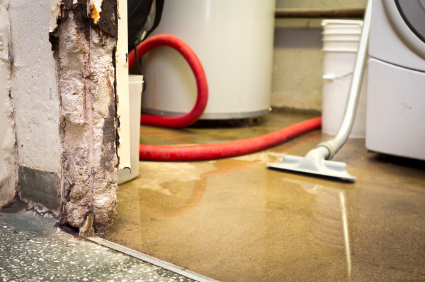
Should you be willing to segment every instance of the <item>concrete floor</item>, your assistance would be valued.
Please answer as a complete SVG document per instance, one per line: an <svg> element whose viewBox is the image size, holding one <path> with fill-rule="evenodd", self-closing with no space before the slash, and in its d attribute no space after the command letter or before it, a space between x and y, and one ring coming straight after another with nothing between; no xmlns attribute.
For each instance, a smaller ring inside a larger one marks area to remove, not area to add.
<svg viewBox="0 0 425 282"><path fill-rule="evenodd" d="M320 142L329 138L317 130L260 153L222 160L187 163L140 162L140 177L121 186L118 195L118 215L115 226L104 238L218 280L228 281L425 281L425 162L380 155L366 150L363 139L349 140L333 160L347 162L349 173L357 177L357 182L351 183L267 169L266 162L280 162L284 154L303 156ZM219 129L205 127L176 130L141 127L141 142L147 144L184 144L225 142L264 134L313 117L307 114L271 113L252 126L239 127L229 124Z"/></svg>
<svg viewBox="0 0 425 282"><path fill-rule="evenodd" d="M19 212L7 213L7 210L0 210L0 281L106 281L110 282L117 281L135 281L142 282L146 281L161 282L186 282L195 281L185 277L142 261L127 255L93 243L78 237L73 236L54 227L57 220L47 214L43 217L35 212L22 210Z"/></svg>

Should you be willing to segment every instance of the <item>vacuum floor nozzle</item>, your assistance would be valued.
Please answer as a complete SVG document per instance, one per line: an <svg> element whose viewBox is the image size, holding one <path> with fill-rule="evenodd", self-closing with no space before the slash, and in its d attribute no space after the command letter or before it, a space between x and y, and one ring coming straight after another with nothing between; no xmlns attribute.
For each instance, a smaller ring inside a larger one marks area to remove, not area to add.
<svg viewBox="0 0 425 282"><path fill-rule="evenodd" d="M347 173L347 167L346 163L313 158L309 158L309 156L303 157L289 155L285 155L281 164L268 164L268 167L277 169L281 169L291 171L313 174L323 176L339 178L343 180L353 181L357 178Z"/></svg>

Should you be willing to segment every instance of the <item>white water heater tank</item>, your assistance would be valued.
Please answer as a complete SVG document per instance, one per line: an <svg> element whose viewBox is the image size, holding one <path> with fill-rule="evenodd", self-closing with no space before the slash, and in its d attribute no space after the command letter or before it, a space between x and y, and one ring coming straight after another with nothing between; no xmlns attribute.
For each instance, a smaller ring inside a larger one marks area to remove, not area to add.
<svg viewBox="0 0 425 282"><path fill-rule="evenodd" d="M274 20L275 0L165 0L161 23L152 35L161 34L168 34L176 36L184 41L192 48L199 58L206 73L209 89L209 98L207 106L201 119L225 119L258 117L269 112L270 104L273 51ZM171 47L161 46L147 53L143 58L142 66L147 90L143 93L142 112L149 114L168 116L177 116L190 112L196 102L197 92L195 78L190 68L182 56Z"/></svg>

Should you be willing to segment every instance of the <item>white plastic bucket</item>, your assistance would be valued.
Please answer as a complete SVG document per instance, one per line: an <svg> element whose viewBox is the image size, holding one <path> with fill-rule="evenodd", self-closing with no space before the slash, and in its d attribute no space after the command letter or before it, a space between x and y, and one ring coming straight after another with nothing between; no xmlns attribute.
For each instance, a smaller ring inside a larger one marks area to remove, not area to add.
<svg viewBox="0 0 425 282"><path fill-rule="evenodd" d="M323 20L322 23L323 28L324 26L325 31L334 31L336 30L345 32L348 31L353 30L357 30L361 29L363 25L363 21L355 20L341 20L337 19L339 20Z"/></svg>
<svg viewBox="0 0 425 282"><path fill-rule="evenodd" d="M136 178L139 174L139 155L140 133L140 123L141 101L141 97L143 85L143 75L129 75L129 96L130 106L129 110L130 118L130 153L131 169L122 169L118 171L118 185Z"/></svg>
<svg viewBox="0 0 425 282"><path fill-rule="evenodd" d="M272 79L274 18L275 0L165 0L163 13L160 24L153 34L171 34L183 40L193 49L203 65L208 80L209 94L208 104L201 119L221 119L244 118L260 116L269 112ZM159 47L146 54L143 58L143 65L146 84L146 89L143 95L143 111L149 114L172 116L180 115L189 112L195 103L197 95L196 84L192 72L183 58L174 50L168 47Z"/></svg>
<svg viewBox="0 0 425 282"><path fill-rule="evenodd" d="M331 40L340 41L357 41L357 43L360 39L361 33L361 29L359 28L355 28L357 29L348 29L344 31L340 29L335 29L327 30L322 33L323 35L323 41L333 41Z"/></svg>
<svg viewBox="0 0 425 282"><path fill-rule="evenodd" d="M323 50L329 52L352 52L356 53L357 51L359 41L353 41L355 40L349 41L339 41L331 40L327 41L323 40L324 48Z"/></svg>
<svg viewBox="0 0 425 282"><path fill-rule="evenodd" d="M362 21L325 20L321 23L324 28L323 37L323 49L324 53L323 66L323 75L324 83L323 87L322 112L322 132L331 135L336 135L341 125L349 92L350 85L355 63L361 33ZM366 95L367 75L366 69L364 76L361 92L354 125L349 138L365 138L366 126Z"/></svg>

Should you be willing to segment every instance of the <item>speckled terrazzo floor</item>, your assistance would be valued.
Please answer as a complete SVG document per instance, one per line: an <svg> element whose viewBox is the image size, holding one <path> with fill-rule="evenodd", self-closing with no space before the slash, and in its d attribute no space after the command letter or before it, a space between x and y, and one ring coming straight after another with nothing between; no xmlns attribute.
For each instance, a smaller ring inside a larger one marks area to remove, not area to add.
<svg viewBox="0 0 425 282"><path fill-rule="evenodd" d="M73 236L60 230L54 228L55 219L48 217L44 217L25 210L18 213L10 214L0 213L0 281L147 281L151 282L162 281L194 281L187 278L123 254Z"/></svg>

